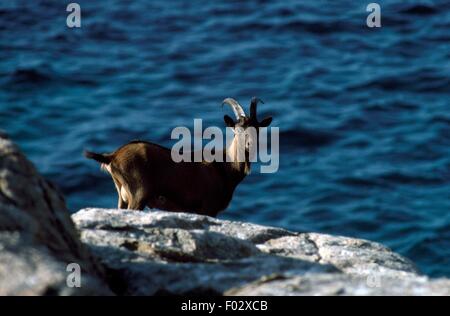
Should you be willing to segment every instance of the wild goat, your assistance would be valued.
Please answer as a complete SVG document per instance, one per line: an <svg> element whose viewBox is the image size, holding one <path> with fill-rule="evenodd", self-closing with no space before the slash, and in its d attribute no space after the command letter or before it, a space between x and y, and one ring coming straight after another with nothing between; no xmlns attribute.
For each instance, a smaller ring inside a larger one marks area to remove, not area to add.
<svg viewBox="0 0 450 316"><path fill-rule="evenodd" d="M270 117L257 121L257 106L259 99L253 98L250 105L250 117L246 115L240 104L232 98L227 98L222 103L231 106L236 118L236 122L228 115L224 116L225 124L233 130L235 136L229 147L224 149L220 154L224 157L223 162L214 161L190 162L173 162L171 155L171 150L153 143L142 141L133 141L121 147L111 154L101 154L85 151L85 156L101 163L103 168L111 175L118 193L118 208L142 210L147 206L168 211L182 211L215 216L221 211L227 208L236 187L250 171L249 149L252 143L258 141L259 133L247 133L248 127L254 127L257 132L259 127L268 127L273 119ZM237 159L237 151L245 145L245 159Z"/></svg>

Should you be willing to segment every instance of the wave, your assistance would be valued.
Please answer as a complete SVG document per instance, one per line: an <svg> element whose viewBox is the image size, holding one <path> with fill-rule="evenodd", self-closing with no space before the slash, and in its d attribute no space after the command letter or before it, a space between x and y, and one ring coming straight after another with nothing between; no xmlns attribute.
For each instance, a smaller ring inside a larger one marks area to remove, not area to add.
<svg viewBox="0 0 450 316"><path fill-rule="evenodd" d="M18 84L30 84L43 83L52 81L52 76L37 69L29 68L25 68L27 69L19 69L15 70L12 74L9 75L9 79L11 83Z"/></svg>
<svg viewBox="0 0 450 316"><path fill-rule="evenodd" d="M358 187L356 188L366 187L366 188L378 186L381 184L379 181L366 178L358 177L344 177L340 179L339 178L338 183L351 187Z"/></svg>
<svg viewBox="0 0 450 316"><path fill-rule="evenodd" d="M97 84L95 80L81 76L62 75L55 72L50 69L40 68L19 68L6 75L6 86L12 86L12 87L25 85L38 86L50 84L67 84L88 85L92 85Z"/></svg>
<svg viewBox="0 0 450 316"><path fill-rule="evenodd" d="M403 172L397 171L392 171L381 174L375 178L385 182L393 184L412 185L416 185L420 186L427 185L440 185L446 183L447 181L445 178L437 176L424 176L409 174Z"/></svg>
<svg viewBox="0 0 450 316"><path fill-rule="evenodd" d="M280 145L282 148L293 149L306 148L310 148L326 146L331 144L337 140L337 136L329 132L320 131L307 129L303 128L293 129L280 132Z"/></svg>
<svg viewBox="0 0 450 316"><path fill-rule="evenodd" d="M399 90L411 92L432 93L447 93L450 85L450 78L447 76L439 74L439 70L429 69L416 69L411 71L407 71L399 74L395 74L383 75L370 79L365 82L347 87L348 91L376 89L387 91L399 91Z"/></svg>
<svg viewBox="0 0 450 316"><path fill-rule="evenodd" d="M428 5L420 4L416 4L418 5L412 5L406 8L400 10L399 12L403 14L416 15L430 15L435 14L439 11L435 7Z"/></svg>

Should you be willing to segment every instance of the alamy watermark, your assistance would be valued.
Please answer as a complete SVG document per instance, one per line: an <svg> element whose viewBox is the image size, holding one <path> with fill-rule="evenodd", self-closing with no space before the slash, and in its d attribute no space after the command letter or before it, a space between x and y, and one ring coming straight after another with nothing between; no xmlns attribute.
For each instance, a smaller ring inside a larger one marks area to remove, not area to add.
<svg viewBox="0 0 450 316"><path fill-rule="evenodd" d="M279 170L279 127L255 127L251 126L245 127L227 127L225 135L220 127L211 126L203 130L202 119L194 119L194 129L192 134L188 127L182 126L173 129L171 135L171 139L179 140L172 146L171 153L173 162L234 162L238 163L245 162L260 162L260 173L273 173ZM207 144L203 147L203 140L208 140ZM270 143L270 152L267 148Z"/></svg>
<svg viewBox="0 0 450 316"><path fill-rule="evenodd" d="M81 286L81 268L79 264L75 263L71 263L67 265L66 270L69 273L66 278L66 283L67 287L72 288L80 288Z"/></svg>
<svg viewBox="0 0 450 316"><path fill-rule="evenodd" d="M77 3L74 2L67 5L66 10L69 13L66 20L66 25L70 28L81 28L81 6ZM370 28L375 28L373 27L380 28L381 26L381 6L375 2L371 2L366 7L366 11L371 13L366 17L366 25Z"/></svg>
<svg viewBox="0 0 450 316"><path fill-rule="evenodd" d="M66 19L66 25L70 28L75 28L73 27L80 28L81 26L81 8L79 4L77 3L71 3L67 5L66 10L68 12L70 12Z"/></svg>
<svg viewBox="0 0 450 316"><path fill-rule="evenodd" d="M366 21L366 25L370 28L377 27L377 28L381 27L381 6L377 3L369 3L366 8L366 12L372 12L367 16Z"/></svg>

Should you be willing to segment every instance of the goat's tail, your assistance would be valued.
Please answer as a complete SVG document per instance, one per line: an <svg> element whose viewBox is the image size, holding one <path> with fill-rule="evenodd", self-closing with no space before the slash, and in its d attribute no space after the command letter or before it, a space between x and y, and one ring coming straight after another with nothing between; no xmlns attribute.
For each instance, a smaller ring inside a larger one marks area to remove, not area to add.
<svg viewBox="0 0 450 316"><path fill-rule="evenodd" d="M111 161L113 157L113 155L111 154L100 154L88 151L85 150L84 153L83 153L86 158L95 160L98 162L105 164L109 164Z"/></svg>

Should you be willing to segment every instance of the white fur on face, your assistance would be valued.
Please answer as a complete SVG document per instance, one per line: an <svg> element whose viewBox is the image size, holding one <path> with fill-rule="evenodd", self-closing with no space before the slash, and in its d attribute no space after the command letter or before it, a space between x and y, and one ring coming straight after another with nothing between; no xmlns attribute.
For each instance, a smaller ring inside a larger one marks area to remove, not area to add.
<svg viewBox="0 0 450 316"><path fill-rule="evenodd" d="M248 129L245 132L245 146L246 150L250 152L253 148L253 147L256 143L257 142L256 135L253 133Z"/></svg>
<svg viewBox="0 0 450 316"><path fill-rule="evenodd" d="M250 154L249 158L252 162L256 156L256 152L257 136L255 127L250 127L245 129L241 127L237 127L233 129L235 136L231 144L227 150L227 152L231 160L229 161L238 162L245 162L245 153L249 152Z"/></svg>
<svg viewBox="0 0 450 316"><path fill-rule="evenodd" d="M255 128L253 127L249 127L244 131L245 141L245 150L250 153L249 154L249 159L251 162L255 161L256 157L257 145L258 138L257 140L257 133Z"/></svg>

